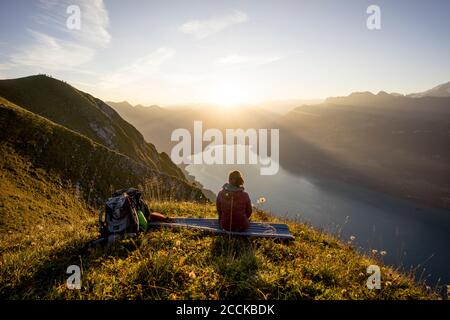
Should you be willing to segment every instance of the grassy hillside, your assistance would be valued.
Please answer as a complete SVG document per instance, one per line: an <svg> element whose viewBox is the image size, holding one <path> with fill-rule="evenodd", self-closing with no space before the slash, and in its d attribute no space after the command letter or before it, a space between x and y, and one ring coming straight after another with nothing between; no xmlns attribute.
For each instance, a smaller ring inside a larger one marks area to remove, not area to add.
<svg viewBox="0 0 450 320"><path fill-rule="evenodd" d="M427 293L410 279L387 267L373 257L366 257L355 252L351 245L344 244L331 237L302 224L288 223L296 239L291 243L281 243L266 239L252 240L215 236L201 232L185 230L154 230L133 240L123 240L109 248L87 249L85 244L99 236L95 227L96 213L76 196L76 190L61 188L62 181L55 175L38 168L21 156L2 145L0 184L2 191L0 197L0 299L229 299L233 298L254 299L427 299L436 297ZM171 216L202 217L215 217L215 209L212 204L166 201L161 202L150 200L149 204L155 209ZM369 264L382 265L382 290L368 290L365 285L367 277L366 269ZM74 264L82 268L82 289L73 291L66 288L66 268ZM278 221L262 213L256 213L254 220Z"/></svg>
<svg viewBox="0 0 450 320"><path fill-rule="evenodd" d="M296 240L287 244L265 239L252 240L210 235L202 232L185 230L154 230L133 240L124 240L109 248L88 249L86 244L99 236L96 226L96 206L104 202L112 190L124 187L136 186L143 190L152 208L170 216L201 217L215 217L214 205L205 201L201 191L184 180L161 171L129 156L107 147L86 136L24 109L0 97L0 230L0 299L228 299L232 298L259 299L426 299L435 297L407 276L388 268L376 257L366 257L356 252L351 246L303 224L288 222ZM67 267L74 264L82 268L82 291L72 291L65 287ZM382 267L382 290L366 289L366 267L374 263ZM261 212L254 216L254 220L279 221ZM195 202L179 202L187 198Z"/></svg>
<svg viewBox="0 0 450 320"><path fill-rule="evenodd" d="M0 140L2 145L28 159L35 167L49 170L62 178L65 184L72 187L78 186L81 196L89 203L99 203L109 196L112 190L133 186L138 186L148 194L153 194L162 199L171 198L190 200L202 200L203 195L200 189L192 185L183 179L159 172L155 169L108 148L78 133L56 124L42 117L23 109L0 97Z"/></svg>
<svg viewBox="0 0 450 320"><path fill-rule="evenodd" d="M18 79L0 80L0 96L34 113L42 116L52 121L82 134L99 143L123 154L156 170L163 171L168 174L184 179L184 175L178 167L172 163L166 154L158 152L153 144L146 142L141 134L131 125L120 117L118 113L102 101L63 82L43 75L37 75Z"/></svg>
<svg viewBox="0 0 450 320"><path fill-rule="evenodd" d="M96 210L86 204L75 188L70 187L62 180L56 170L45 170L31 161L26 155L18 154L8 143L0 143L0 150L0 238L0 299L7 299L268 299L427 299L437 297L428 293L411 279L385 266L375 257L366 257L356 252L351 245L343 243L306 225L289 222L289 227L297 239L289 243L279 243L273 240L263 239L253 240L215 236L201 232L185 230L154 230L133 240L124 240L108 248L87 249L86 244L99 236L96 227ZM162 201L146 198L152 208L170 216L201 217L215 217L215 205L189 202ZM82 290L71 291L65 286L67 266L75 264L82 268ZM367 277L366 269L371 263L382 267L382 290L368 290L365 285ZM279 221L259 211L254 216L254 220Z"/></svg>

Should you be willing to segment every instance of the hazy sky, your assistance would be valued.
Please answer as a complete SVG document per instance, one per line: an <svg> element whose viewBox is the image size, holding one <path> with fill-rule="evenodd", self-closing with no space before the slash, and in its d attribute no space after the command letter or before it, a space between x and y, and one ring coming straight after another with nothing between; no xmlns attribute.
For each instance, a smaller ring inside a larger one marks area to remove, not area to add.
<svg viewBox="0 0 450 320"><path fill-rule="evenodd" d="M185 104L198 102L231 103L254 103L269 100L325 98L329 96L346 95L353 91L381 91L407 93L421 91L450 80L450 1L351 0L271 1L171 1L71 0L57 1L1 0L0 5L0 78L19 77L39 73L45 73L66 81L105 100L127 100L136 104ZM381 10L381 30L369 30L366 25L368 5L377 4ZM81 30L71 30L66 27L68 5L79 5L81 16Z"/></svg>

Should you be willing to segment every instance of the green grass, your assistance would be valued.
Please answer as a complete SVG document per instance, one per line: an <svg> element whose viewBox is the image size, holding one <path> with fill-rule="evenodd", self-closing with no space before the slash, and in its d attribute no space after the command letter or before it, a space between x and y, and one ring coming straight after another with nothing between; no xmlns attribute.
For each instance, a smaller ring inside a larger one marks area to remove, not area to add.
<svg viewBox="0 0 450 320"><path fill-rule="evenodd" d="M65 82L42 75L38 75L15 79L0 80L0 96L25 109L81 134L96 142L106 146L148 167L177 177L181 179L185 179L181 170L163 153L158 153L153 144L147 143L137 129L123 119L110 107L100 100L71 86Z"/></svg>
<svg viewBox="0 0 450 320"><path fill-rule="evenodd" d="M282 243L268 239L250 239L218 236L191 230L153 230L134 239L121 240L109 248L88 249L87 244L99 236L96 226L96 208L92 207L91 193L103 202L113 187L141 186L152 209L173 217L215 217L215 206L210 203L179 202L174 199L200 199L202 195L200 190L175 177L157 174L155 185L142 183L136 176L151 177L153 172L120 153L111 150L78 133L56 124L0 98L0 269L0 298L5 299L430 299L438 297L408 276L383 265L382 261L361 255L349 245L301 223L288 222L296 241ZM382 290L366 289L366 267L372 264L380 265L382 273ZM82 269L82 290L69 290L66 285L67 267L76 264ZM259 221L281 221L263 212L256 212L252 219ZM81 190L75 188L75 182L80 182Z"/></svg>
<svg viewBox="0 0 450 320"><path fill-rule="evenodd" d="M121 240L109 248L86 249L86 243L98 237L95 210L87 206L82 199L77 198L75 190L63 188L59 177L37 168L10 150L7 156L2 157L0 184L0 298L7 299L428 299L437 297L427 292L410 278L385 266L381 262L361 255L350 246L339 241L304 224L289 222L289 226L296 239L288 244L268 239L248 239L218 236L191 230L153 230L134 239ZM170 216L199 217L215 217L214 205L185 202L149 200L149 204L154 209ZM382 290L370 290L366 288L366 267L371 264L379 264L382 269ZM79 265L82 270L82 290L70 290L66 288L67 268L71 264ZM258 211L252 219L262 221L279 221L273 217Z"/></svg>
<svg viewBox="0 0 450 320"><path fill-rule="evenodd" d="M64 177L64 183L74 186L78 185L85 200L89 203L100 203L114 190L132 186L138 186L148 194L163 200L173 195L178 199L193 200L199 200L204 197L200 189L183 179L153 169L125 155L110 149L77 132L73 131L26 110L0 97L0 143L8 149L2 153L6 155L14 152L30 161L37 168L51 172L60 177ZM163 184L164 188L159 187Z"/></svg>

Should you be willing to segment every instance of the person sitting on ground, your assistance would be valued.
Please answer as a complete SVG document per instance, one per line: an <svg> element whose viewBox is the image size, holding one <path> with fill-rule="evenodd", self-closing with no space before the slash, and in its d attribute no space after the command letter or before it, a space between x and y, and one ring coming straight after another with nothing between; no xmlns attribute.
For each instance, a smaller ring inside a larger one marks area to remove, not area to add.
<svg viewBox="0 0 450 320"><path fill-rule="evenodd" d="M249 225L249 220L252 213L252 205L248 193L245 192L243 187L244 181L240 172L238 171L234 171L229 174L229 182L224 184L222 189L217 196L216 206L219 217L219 223L222 228L228 231L244 231L248 229Z"/></svg>

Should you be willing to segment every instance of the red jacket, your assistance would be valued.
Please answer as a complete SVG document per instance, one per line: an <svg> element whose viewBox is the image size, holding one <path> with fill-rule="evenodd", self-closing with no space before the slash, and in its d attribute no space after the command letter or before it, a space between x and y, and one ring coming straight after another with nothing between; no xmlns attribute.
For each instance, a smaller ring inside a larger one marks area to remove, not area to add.
<svg viewBox="0 0 450 320"><path fill-rule="evenodd" d="M216 206L219 217L219 222L222 228L229 231L245 231L249 226L249 219L252 213L252 208L250 199L248 194L244 192L244 188L240 188L229 184L225 184L217 197Z"/></svg>

